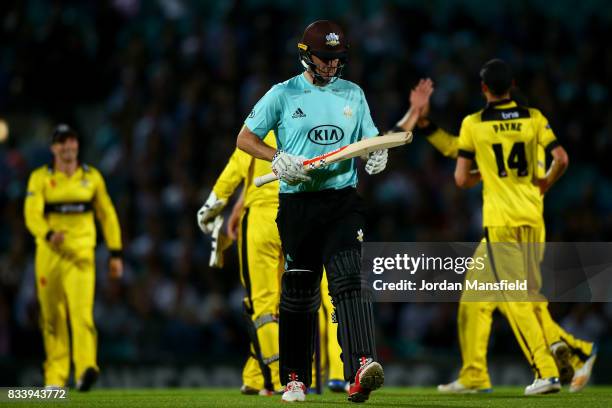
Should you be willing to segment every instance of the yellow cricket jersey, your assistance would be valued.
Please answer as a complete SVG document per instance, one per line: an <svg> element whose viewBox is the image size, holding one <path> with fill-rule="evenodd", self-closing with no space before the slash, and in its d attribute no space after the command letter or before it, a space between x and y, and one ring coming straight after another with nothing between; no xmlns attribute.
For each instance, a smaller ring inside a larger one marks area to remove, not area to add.
<svg viewBox="0 0 612 408"><path fill-rule="evenodd" d="M213 190L219 199L227 200L232 195L239 184L244 181L244 207L247 208L254 206L269 206L278 207L279 182L275 181L267 184L260 187L256 187L253 182L254 178L267 174L271 172L271 165L268 161L257 159L240 149L236 149L233 153L224 169L214 185ZM266 136L263 141L272 147L276 148L276 142L274 132L270 131Z"/></svg>
<svg viewBox="0 0 612 408"><path fill-rule="evenodd" d="M458 143L459 139L457 135L453 135L445 130L434 125L431 125L427 128L419 130L427 139L430 144L443 155L450 158L457 158L458 154ZM546 174L546 150L540 145L538 145L537 178L543 178Z"/></svg>
<svg viewBox="0 0 612 408"><path fill-rule="evenodd" d="M532 184L532 179L541 172L541 166L538 159L542 157L539 146L549 152L559 144L546 118L537 109L520 106L515 101L506 100L490 104L482 110L466 117L462 124L458 144L458 156L474 160L478 163L483 183L483 226L515 226L528 225L539 226L543 225L543 201L538 188Z"/></svg>
<svg viewBox="0 0 612 408"><path fill-rule="evenodd" d="M84 164L79 166L75 173L69 177L65 173L54 170L52 165L43 166L33 171L30 176L25 200L24 213L26 226L36 239L37 244L44 243L50 231L64 232L65 236L61 249L71 252L76 252L82 249L95 247L96 241L96 231L94 219L94 211L99 221L107 244L112 255L118 255L122 247L120 227L114 207L106 189L104 179L98 170L90 166Z"/></svg>

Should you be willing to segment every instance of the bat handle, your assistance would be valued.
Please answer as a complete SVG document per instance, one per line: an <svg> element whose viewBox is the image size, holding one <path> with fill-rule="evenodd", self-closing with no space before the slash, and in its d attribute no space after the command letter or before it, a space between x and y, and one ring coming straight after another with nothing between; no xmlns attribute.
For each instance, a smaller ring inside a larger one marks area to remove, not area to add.
<svg viewBox="0 0 612 408"><path fill-rule="evenodd" d="M254 183L256 187L260 187L266 184L274 181L277 180L277 176L272 172L265 175L255 178Z"/></svg>

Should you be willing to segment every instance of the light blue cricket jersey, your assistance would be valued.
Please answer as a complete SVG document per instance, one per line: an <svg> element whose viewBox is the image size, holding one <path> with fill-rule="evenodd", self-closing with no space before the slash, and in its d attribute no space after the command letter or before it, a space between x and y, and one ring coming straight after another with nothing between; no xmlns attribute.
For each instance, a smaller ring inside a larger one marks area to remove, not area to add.
<svg viewBox="0 0 612 408"><path fill-rule="evenodd" d="M301 74L284 82L274 85L258 102L245 121L247 128L262 140L271 129L275 131L278 148L290 154L312 158L329 152L362 139L377 136L379 132L372 120L369 108L362 90L358 85L346 80L338 79L332 83L323 87L313 85ZM280 193L306 192L357 186L357 174L354 158L309 172L313 180L292 186L280 181Z"/></svg>

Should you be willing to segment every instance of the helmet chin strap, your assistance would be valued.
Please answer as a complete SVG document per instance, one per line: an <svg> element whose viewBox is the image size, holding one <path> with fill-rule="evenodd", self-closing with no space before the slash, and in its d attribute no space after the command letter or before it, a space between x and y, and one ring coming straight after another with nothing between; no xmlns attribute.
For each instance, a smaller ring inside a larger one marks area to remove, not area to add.
<svg viewBox="0 0 612 408"><path fill-rule="evenodd" d="M331 83L336 79L338 79L336 77L326 78L312 70L311 69L311 73L313 76L313 82L317 85L322 86L327 85Z"/></svg>
<svg viewBox="0 0 612 408"><path fill-rule="evenodd" d="M318 73L316 71L316 66L314 67L309 65L304 59L300 59L301 64L305 69L305 70L309 72L313 78L313 82L315 85L322 86L327 85L333 82L337 79L337 76L327 79Z"/></svg>

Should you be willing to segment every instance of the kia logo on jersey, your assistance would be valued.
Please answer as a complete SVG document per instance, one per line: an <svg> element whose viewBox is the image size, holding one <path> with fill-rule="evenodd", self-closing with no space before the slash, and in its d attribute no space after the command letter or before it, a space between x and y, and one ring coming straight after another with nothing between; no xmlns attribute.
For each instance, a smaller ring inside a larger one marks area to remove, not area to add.
<svg viewBox="0 0 612 408"><path fill-rule="evenodd" d="M308 139L312 142L316 144L323 145L331 145L337 143L342 140L344 136L344 132L340 127L332 125L321 125L313 128L308 132Z"/></svg>

